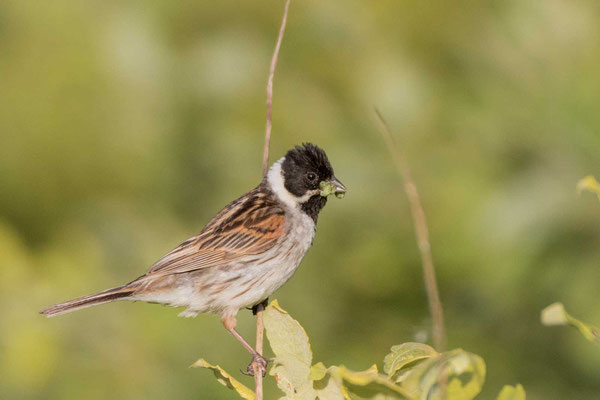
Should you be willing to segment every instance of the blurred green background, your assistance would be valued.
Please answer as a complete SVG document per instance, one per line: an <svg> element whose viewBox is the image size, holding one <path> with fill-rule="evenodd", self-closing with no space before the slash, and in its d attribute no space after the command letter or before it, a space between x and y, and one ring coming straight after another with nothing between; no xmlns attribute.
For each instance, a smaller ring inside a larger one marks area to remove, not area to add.
<svg viewBox="0 0 600 400"><path fill-rule="evenodd" d="M538 312L552 301L563 301L574 316L600 324L598 301L600 245L600 205L592 195L575 196L576 180L588 174L600 175L600 4L596 1L405 1L309 0L293 2L275 81L272 161L301 141L313 141L326 149L339 177L350 190L344 201L331 200L321 215L315 243L296 275L273 297L307 328L316 360L360 370L382 360L392 344L429 339L430 321L408 204L388 153L373 123L372 108L376 105L388 119L413 171L427 214L447 324L449 347L460 347L481 355L487 363L487 382L480 398L493 399L504 383L523 383L530 399L597 399L600 395L600 351L571 329L541 327ZM186 368L201 356L235 374L249 362L249 356L222 327L217 317L177 318L177 309L121 301L48 320L37 314L43 306L124 283L142 274L151 263L199 230L222 206L259 183L265 119L265 83L284 1L35 1L3 0L0 11L0 399L213 399L234 397L205 371ZM238 327L254 340L253 316L241 310ZM267 399L277 395L270 384Z"/></svg>

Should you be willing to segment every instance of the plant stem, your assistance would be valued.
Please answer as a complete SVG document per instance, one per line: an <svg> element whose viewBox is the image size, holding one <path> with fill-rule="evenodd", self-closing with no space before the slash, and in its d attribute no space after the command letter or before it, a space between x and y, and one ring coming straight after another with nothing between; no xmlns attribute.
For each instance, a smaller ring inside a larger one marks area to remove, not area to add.
<svg viewBox="0 0 600 400"><path fill-rule="evenodd" d="M267 99L267 109L266 124L265 141L262 166L263 178L266 177L268 171L270 142L272 126L272 111L273 83L275 71L277 65L279 52L284 35L287 22L287 18L290 2L292 0L286 0L283 16L274 52L272 58L269 73L266 91ZM261 304L256 307L256 344L255 348L258 353L263 355L263 341L264 335L263 314L264 306ZM258 370L258 365L253 365L254 372L256 400L263 400L263 379L262 375Z"/></svg>
<svg viewBox="0 0 600 400"><path fill-rule="evenodd" d="M257 318L256 323L256 344L255 349L259 354L263 355L263 344L264 332L263 315L264 305L261 303L256 306L256 314ZM262 372L259 371L257 363L253 365L254 372L255 388L256 400L263 400L263 379Z"/></svg>
<svg viewBox="0 0 600 400"><path fill-rule="evenodd" d="M263 169L263 177L266 176L268 169L269 149L272 126L272 109L273 87L273 82L275 71L277 65L279 52L284 35L287 22L288 11L291 0L286 0L284 12L274 52L272 57L266 90L267 98L267 110L266 125L265 142L262 165Z"/></svg>
<svg viewBox="0 0 600 400"><path fill-rule="evenodd" d="M410 204L412 217L422 262L425 284L429 305L430 312L432 316L433 334L433 343L437 351L443 352L446 345L446 339L443 315L443 310L438 289L436 275L432 256L427 223L425 215L416 185L412 179L408 166L397 146L391 133L390 128L377 109L374 110L380 125L380 131L393 158L397 168L403 180L404 188Z"/></svg>

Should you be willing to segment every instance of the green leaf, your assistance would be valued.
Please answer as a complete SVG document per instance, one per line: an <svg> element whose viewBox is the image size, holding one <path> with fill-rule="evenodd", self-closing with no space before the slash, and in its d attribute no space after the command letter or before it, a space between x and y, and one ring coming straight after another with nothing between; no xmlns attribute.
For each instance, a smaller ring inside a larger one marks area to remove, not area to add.
<svg viewBox="0 0 600 400"><path fill-rule="evenodd" d="M322 379L313 381L313 386L316 395L319 400L338 400L351 399L348 393L342 385L342 381L339 377L335 377L327 373ZM336 369L338 367L332 367L332 369Z"/></svg>
<svg viewBox="0 0 600 400"><path fill-rule="evenodd" d="M340 380L343 386L341 390L351 398L358 397L364 399L407 399L411 398L405 389L391 381L387 376L378 373L376 365L367 370L357 372L349 370L342 366L338 367L332 367L328 370L328 374L335 379Z"/></svg>
<svg viewBox="0 0 600 400"><path fill-rule="evenodd" d="M264 312L264 325L266 330L266 334L271 348L277 357L287 355L297 358L301 362L306 365L307 375L312 361L312 352L310 346L308 337L303 327L284 310L280 306L274 299Z"/></svg>
<svg viewBox="0 0 600 400"><path fill-rule="evenodd" d="M289 399L301 399L314 400L316 395L313 388L313 381L308 378L310 368L306 368L306 365L302 363L297 359L293 357L284 355L276 357L273 362L273 366L269 372L275 379L279 388L284 392Z"/></svg>
<svg viewBox="0 0 600 400"><path fill-rule="evenodd" d="M588 340L596 343L600 343L600 328L587 324L573 317L567 313L562 303L558 302L550 305L541 311L541 323L547 326L562 325L570 325L578 329L583 336Z"/></svg>
<svg viewBox="0 0 600 400"><path fill-rule="evenodd" d="M526 394L524 388L519 384L514 387L509 385L505 385L498 396L496 400L526 400Z"/></svg>
<svg viewBox="0 0 600 400"><path fill-rule="evenodd" d="M580 180L577 185L577 190L578 194L585 190L596 194L600 201L600 183L592 176L587 176Z"/></svg>
<svg viewBox="0 0 600 400"><path fill-rule="evenodd" d="M266 334L271 348L276 356L269 374L275 377L278 387L291 399L314 399L316 395L313 388L313 382L309 378L311 368L312 354L308 337L301 325L279 306L275 299L266 309L263 315Z"/></svg>
<svg viewBox="0 0 600 400"><path fill-rule="evenodd" d="M429 358L438 354L433 348L425 344L413 342L409 342L403 344L392 346L391 351L384 359L384 370L391 379L399 371L404 368L415 366L417 362Z"/></svg>
<svg viewBox="0 0 600 400"><path fill-rule="evenodd" d="M348 395L344 393L343 388L340 383L336 381L334 377L328 375L324 379L314 382L313 387L315 391L316 398L320 400L338 400L351 399Z"/></svg>
<svg viewBox="0 0 600 400"><path fill-rule="evenodd" d="M250 400L255 400L255 393L250 389L238 381L217 365L216 366L209 363L203 359L200 359L190 366L192 367L197 368L204 368L212 370L215 376L219 382L230 389L235 390L243 399Z"/></svg>
<svg viewBox="0 0 600 400"><path fill-rule="evenodd" d="M313 388L318 399L321 400L337 400L350 399L341 382L341 378L332 376L331 372L339 368L335 366L328 368L321 362L319 362L311 367L309 377L309 379L313 380Z"/></svg>
<svg viewBox="0 0 600 400"><path fill-rule="evenodd" d="M327 372L327 367L321 362L319 362L311 367L310 370L309 375L309 379L317 381L322 379L326 376Z"/></svg>
<svg viewBox="0 0 600 400"><path fill-rule="evenodd" d="M482 358L459 348L430 358L409 371L402 385L414 397L431 400L444 398L442 391L443 382L446 382L446 400L471 400L481 391L485 378L485 364Z"/></svg>

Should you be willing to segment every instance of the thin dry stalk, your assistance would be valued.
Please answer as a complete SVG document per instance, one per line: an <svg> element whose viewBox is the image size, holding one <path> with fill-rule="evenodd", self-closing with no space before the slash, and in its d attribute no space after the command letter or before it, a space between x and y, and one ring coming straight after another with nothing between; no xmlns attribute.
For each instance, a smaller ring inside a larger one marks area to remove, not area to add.
<svg viewBox="0 0 600 400"><path fill-rule="evenodd" d="M272 111L273 83L275 71L277 65L279 52L284 35L287 22L287 18L290 2L292 0L286 0L282 22L280 27L275 49L272 57L266 90L267 98L267 109L266 124L265 141L262 166L263 178L266 176L268 169L270 141L272 126ZM256 344L255 349L259 354L263 355L263 343L264 333L263 314L264 306L261 304L256 307ZM263 400L263 379L262 375L258 370L258 365L254 364L253 367L254 372L256 400Z"/></svg>
<svg viewBox="0 0 600 400"><path fill-rule="evenodd" d="M421 255L425 284L429 305L430 312L432 316L433 334L433 342L436 350L440 352L444 351L446 344L446 339L443 316L443 310L440 298L432 255L426 218L415 183L412 178L407 164L394 140L391 130L379 111L375 108L375 112L380 127L380 131L392 156L403 181L405 191L409 200L413 222L416 234L418 247Z"/></svg>
<svg viewBox="0 0 600 400"><path fill-rule="evenodd" d="M257 318L256 323L256 344L255 349L259 354L263 355L263 341L264 335L263 312L264 308L263 304L256 305L256 314ZM254 377L255 383L255 388L256 400L263 400L263 379L262 372L260 372L257 364L253 364Z"/></svg>
<svg viewBox="0 0 600 400"><path fill-rule="evenodd" d="M284 35L287 22L288 11L291 0L287 0L285 6L284 12L274 52L272 58L266 91L267 97L267 113L266 122L265 145L263 155L263 176L265 176L268 169L269 149L272 125L272 108L273 86L273 82L275 71L277 65L279 52Z"/></svg>

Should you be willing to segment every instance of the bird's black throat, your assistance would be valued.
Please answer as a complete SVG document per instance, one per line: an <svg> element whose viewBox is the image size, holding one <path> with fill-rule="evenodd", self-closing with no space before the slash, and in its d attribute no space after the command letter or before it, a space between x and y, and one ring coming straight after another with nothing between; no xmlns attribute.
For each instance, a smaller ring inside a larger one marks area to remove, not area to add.
<svg viewBox="0 0 600 400"><path fill-rule="evenodd" d="M311 197L305 202L300 204L301 210L311 217L316 225L317 222L318 214L323 208L327 202L327 198L318 194Z"/></svg>

